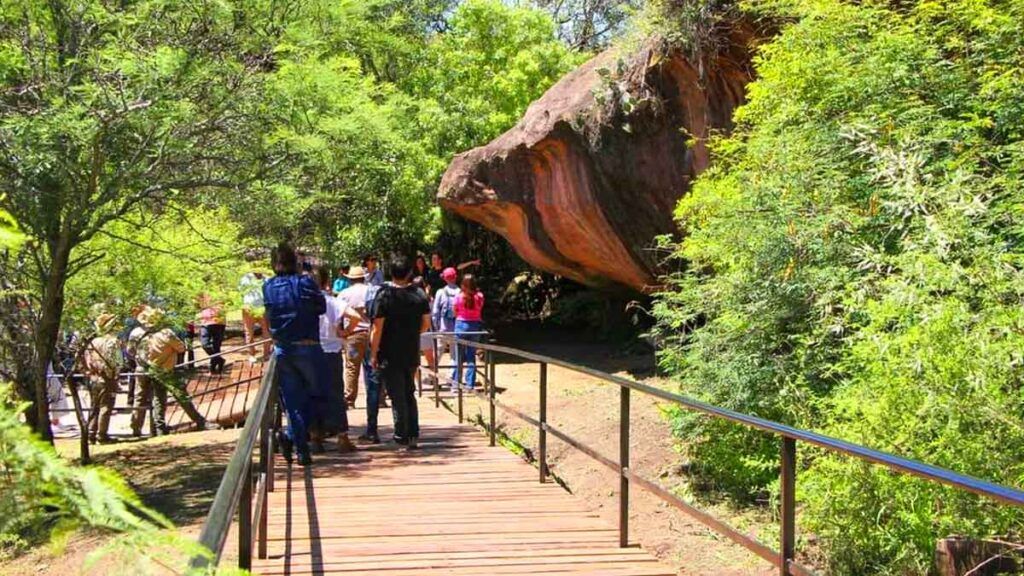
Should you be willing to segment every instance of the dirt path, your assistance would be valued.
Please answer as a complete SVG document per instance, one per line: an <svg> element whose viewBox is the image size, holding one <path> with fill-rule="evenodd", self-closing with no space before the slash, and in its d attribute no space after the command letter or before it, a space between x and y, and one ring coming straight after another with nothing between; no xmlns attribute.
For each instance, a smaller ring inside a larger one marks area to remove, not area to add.
<svg viewBox="0 0 1024 576"><path fill-rule="evenodd" d="M630 537L686 575L764 575L775 573L770 565L636 486L631 492ZM548 422L615 461L618 454L619 417L619 388L567 369L548 367ZM670 424L663 414L664 407L649 396L634 393L631 397L631 469L679 494L686 494L686 479L679 473L680 457L673 445ZM523 348L615 374L634 378L655 386L671 388L671 383L653 376L653 355L623 353L608 345L578 342L578 336L545 332L545 340L537 341L538 331L527 334L498 334L501 344ZM548 462L554 474L572 491L613 522L618 518L618 475L589 457L548 434ZM501 401L535 417L538 413L539 365L501 358L496 377ZM498 427L517 442L536 454L537 434L534 427L498 410ZM702 506L706 511L756 536L758 527L770 524L770 518L736 511L723 506ZM468 417L486 419L487 403L478 397L467 404Z"/></svg>

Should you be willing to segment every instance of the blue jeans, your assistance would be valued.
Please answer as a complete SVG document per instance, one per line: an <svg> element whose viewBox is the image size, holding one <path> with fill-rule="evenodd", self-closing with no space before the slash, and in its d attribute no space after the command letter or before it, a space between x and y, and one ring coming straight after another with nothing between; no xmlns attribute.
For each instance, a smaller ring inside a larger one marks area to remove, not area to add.
<svg viewBox="0 0 1024 576"><path fill-rule="evenodd" d="M379 376L371 365L371 360L370 351L368 350L363 359L363 370L364 382L367 396L366 400L367 404L367 417L366 436L378 435L378 418L381 390Z"/></svg>
<svg viewBox="0 0 1024 576"><path fill-rule="evenodd" d="M274 351L277 361L277 371L279 391L284 408L288 416L288 428L286 434L292 441L300 454L309 452L309 426L323 421L323 409L326 403L326 390L322 389L326 378L327 367L322 348L318 344L312 345L291 346L284 348L275 345Z"/></svg>
<svg viewBox="0 0 1024 576"><path fill-rule="evenodd" d="M455 367L452 373L453 381L459 382L459 375L463 362L467 365L462 381L468 389L473 389L475 385L476 373L476 348L471 346L459 345L455 353ZM455 327L455 334L457 338L475 341L481 341L481 335L464 334L468 332L482 332L484 323L477 321L456 320Z"/></svg>

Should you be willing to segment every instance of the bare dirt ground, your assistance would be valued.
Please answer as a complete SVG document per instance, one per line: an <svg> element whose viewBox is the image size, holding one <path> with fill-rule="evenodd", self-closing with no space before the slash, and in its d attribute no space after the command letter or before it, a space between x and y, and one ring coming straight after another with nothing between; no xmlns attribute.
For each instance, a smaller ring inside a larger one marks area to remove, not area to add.
<svg viewBox="0 0 1024 576"><path fill-rule="evenodd" d="M678 568L680 575L716 575L731 576L773 574L772 566L635 485L631 491L630 516L630 539ZM548 369L548 423L615 461L618 457L619 421L619 388L586 375L551 365ZM607 344L579 342L579 334L561 334L545 330L500 331L496 340L501 344L522 348L671 390L671 383L654 376L654 356L648 353L625 352ZM686 494L686 478L680 474L681 457L674 447L670 424L663 413L665 407L651 396L631 393L630 469L668 489ZM618 475L593 459L548 434L548 463L557 479L613 523L618 521ZM498 359L496 379L500 401L536 418L539 411L539 365L505 357ZM724 506L704 503L699 507L756 537L772 544L762 528L773 522L767 513L740 512ZM498 428L535 456L537 448L537 429L513 416L497 410ZM467 417L484 421L487 417L487 402L480 396L467 402Z"/></svg>

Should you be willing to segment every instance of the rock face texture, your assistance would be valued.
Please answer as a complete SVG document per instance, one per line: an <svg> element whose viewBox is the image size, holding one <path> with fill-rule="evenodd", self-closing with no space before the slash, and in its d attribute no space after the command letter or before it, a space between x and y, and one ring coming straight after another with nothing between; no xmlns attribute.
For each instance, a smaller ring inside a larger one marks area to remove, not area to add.
<svg viewBox="0 0 1024 576"><path fill-rule="evenodd" d="M533 266L598 288L648 291L657 283L659 255L652 250L655 236L679 233L672 216L676 203L689 189L693 178L707 167L709 159L704 140L711 132L730 130L733 111L744 101L744 88L751 78L749 43L740 35L709 61L694 66L681 52L666 49L653 42L631 56L605 51L562 79L529 107L523 119L513 128L486 145L456 156L444 176L437 196L442 206L501 234Z"/></svg>

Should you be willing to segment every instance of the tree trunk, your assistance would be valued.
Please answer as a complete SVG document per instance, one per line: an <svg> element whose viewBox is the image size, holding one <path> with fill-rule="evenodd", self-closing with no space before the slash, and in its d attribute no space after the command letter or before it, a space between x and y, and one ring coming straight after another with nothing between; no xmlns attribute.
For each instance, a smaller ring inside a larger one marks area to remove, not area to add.
<svg viewBox="0 0 1024 576"><path fill-rule="evenodd" d="M63 312L65 283L66 284L71 247L70 234L65 227L61 232L58 240L50 246L50 265L44 280L42 301L38 324L34 335L36 360L34 379L36 420L34 424L37 432L43 439L52 442L47 391L47 372L56 349Z"/></svg>

